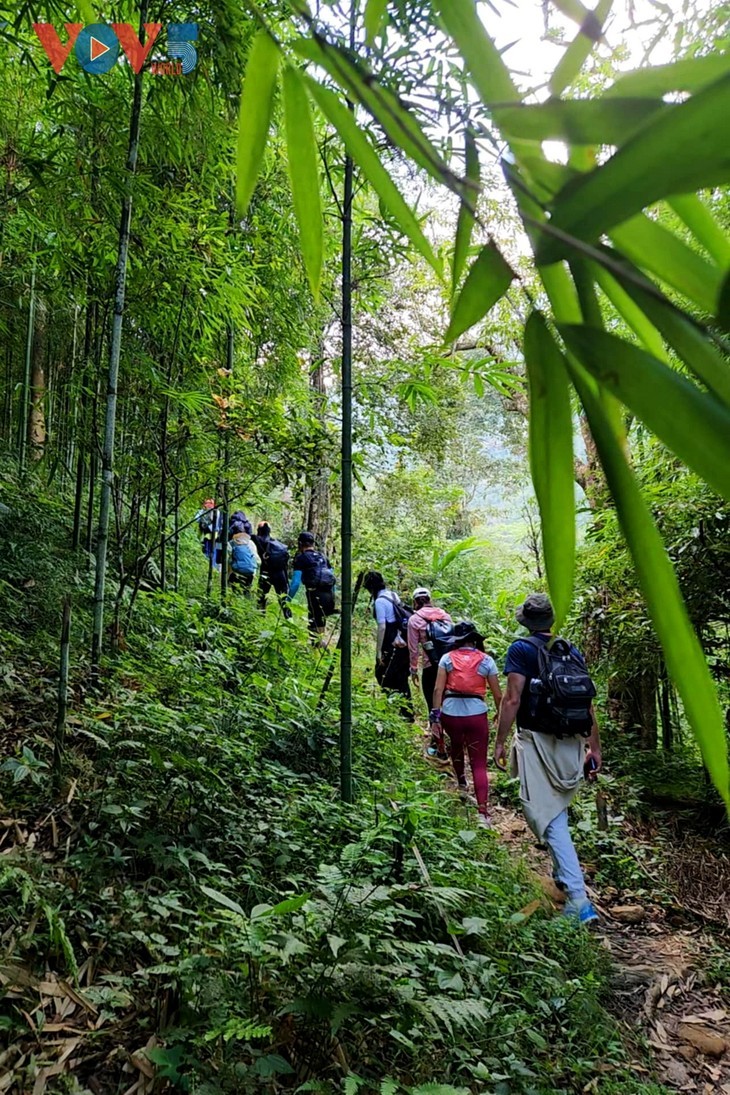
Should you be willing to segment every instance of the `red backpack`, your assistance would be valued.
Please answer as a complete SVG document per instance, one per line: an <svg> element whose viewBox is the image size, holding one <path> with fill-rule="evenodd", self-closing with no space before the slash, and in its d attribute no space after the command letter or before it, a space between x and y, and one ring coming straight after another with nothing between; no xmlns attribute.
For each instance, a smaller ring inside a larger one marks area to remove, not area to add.
<svg viewBox="0 0 730 1095"><path fill-rule="evenodd" d="M474 649L457 649L451 651L449 655L453 668L447 677L446 696L456 696L482 698L486 695L487 681L486 677L481 676L477 671L485 656L484 652Z"/></svg>

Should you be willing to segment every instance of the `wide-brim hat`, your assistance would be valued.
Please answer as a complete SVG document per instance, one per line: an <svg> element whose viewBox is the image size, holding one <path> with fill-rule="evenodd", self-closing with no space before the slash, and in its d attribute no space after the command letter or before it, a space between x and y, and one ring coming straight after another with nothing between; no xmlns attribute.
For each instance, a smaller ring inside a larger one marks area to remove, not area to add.
<svg viewBox="0 0 730 1095"><path fill-rule="evenodd" d="M461 621L454 625L453 632L454 639L458 644L462 644L468 641L472 641L476 643L483 642L483 637L479 631L476 624L471 621Z"/></svg>
<svg viewBox="0 0 730 1095"><path fill-rule="evenodd" d="M546 631L551 628L555 620L555 614L549 597L543 593L535 593L527 596L523 604L517 609L515 614L518 622L531 631Z"/></svg>

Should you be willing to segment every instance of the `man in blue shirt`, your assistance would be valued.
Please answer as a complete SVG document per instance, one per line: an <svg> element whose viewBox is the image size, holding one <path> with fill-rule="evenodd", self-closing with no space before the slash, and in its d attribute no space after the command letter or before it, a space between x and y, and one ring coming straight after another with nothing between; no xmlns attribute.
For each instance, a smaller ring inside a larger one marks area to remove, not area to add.
<svg viewBox="0 0 730 1095"><path fill-rule="evenodd" d="M496 766L506 770L506 741L516 719L517 731L510 759L511 772L520 778L520 796L528 823L539 840L547 844L553 860L555 882L567 893L565 913L584 924L599 918L586 894L584 879L568 827L568 806L581 783L585 766L594 761L594 772L600 770L602 760L599 733L594 711L591 705L592 725L588 739L575 735L558 737L538 729L530 706L531 682L539 676L537 643L547 644L553 637L551 630L555 618L551 602L545 594L535 593L529 595L516 613L516 618L530 633L530 640L518 639L508 649L504 671L508 680L501 706L494 756ZM570 652L585 666L582 656L574 646Z"/></svg>

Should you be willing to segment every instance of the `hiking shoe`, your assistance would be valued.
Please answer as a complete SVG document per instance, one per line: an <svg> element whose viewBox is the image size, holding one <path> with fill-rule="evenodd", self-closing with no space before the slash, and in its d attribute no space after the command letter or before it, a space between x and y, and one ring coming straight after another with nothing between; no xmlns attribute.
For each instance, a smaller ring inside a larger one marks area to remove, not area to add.
<svg viewBox="0 0 730 1095"><path fill-rule="evenodd" d="M489 815L481 813L477 815L477 823L478 827L486 829L492 829L493 825L492 821Z"/></svg>
<svg viewBox="0 0 730 1095"><path fill-rule="evenodd" d="M591 902L586 898L580 900L570 899L566 902L562 915L583 924L587 924L598 920L599 916Z"/></svg>

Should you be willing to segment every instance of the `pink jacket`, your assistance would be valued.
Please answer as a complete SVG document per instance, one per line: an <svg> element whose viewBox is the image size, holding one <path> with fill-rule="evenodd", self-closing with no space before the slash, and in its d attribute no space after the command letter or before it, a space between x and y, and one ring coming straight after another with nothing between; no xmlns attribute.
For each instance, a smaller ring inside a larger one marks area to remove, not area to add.
<svg viewBox="0 0 730 1095"><path fill-rule="evenodd" d="M410 669L415 672L418 667L418 656L419 646L428 640L427 627L429 622L436 620L443 620L451 622L451 618L445 610L433 605L426 605L413 614L409 619L407 629L410 660ZM422 652L422 666L425 667L431 664L425 652Z"/></svg>

